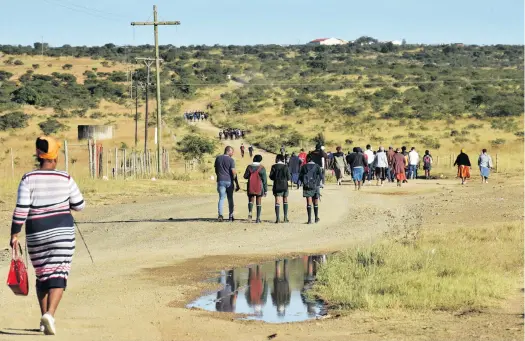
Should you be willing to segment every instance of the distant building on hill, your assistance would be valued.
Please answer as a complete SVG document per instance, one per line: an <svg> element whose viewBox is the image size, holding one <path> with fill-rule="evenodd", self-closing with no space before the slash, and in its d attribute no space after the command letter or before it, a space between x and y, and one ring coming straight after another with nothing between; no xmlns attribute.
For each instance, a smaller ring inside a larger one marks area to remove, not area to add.
<svg viewBox="0 0 525 341"><path fill-rule="evenodd" d="M334 38L319 38L309 42L309 44L314 45L325 45L329 46L334 45L341 45L348 44L348 41L340 39Z"/></svg>

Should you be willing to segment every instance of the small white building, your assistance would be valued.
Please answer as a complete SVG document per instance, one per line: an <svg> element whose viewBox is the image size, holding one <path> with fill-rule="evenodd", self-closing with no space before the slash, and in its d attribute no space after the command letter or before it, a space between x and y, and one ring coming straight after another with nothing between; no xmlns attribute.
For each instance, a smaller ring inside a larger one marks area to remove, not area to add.
<svg viewBox="0 0 525 341"><path fill-rule="evenodd" d="M337 45L341 45L348 44L348 41L336 38L319 38L309 42L309 44L316 45L324 45L328 46Z"/></svg>

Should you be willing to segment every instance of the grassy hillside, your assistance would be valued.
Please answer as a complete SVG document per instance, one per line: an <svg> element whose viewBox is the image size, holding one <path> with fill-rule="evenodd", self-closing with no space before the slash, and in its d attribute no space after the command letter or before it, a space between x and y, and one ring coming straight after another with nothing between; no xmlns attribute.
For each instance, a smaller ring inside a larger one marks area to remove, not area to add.
<svg viewBox="0 0 525 341"><path fill-rule="evenodd" d="M261 147L275 152L282 142L292 149L302 147L310 149L316 139L322 139L329 150L340 144L347 150L356 145L416 145L420 150L427 148L446 158L463 146L475 155L482 147L501 154L504 168L521 168L523 161L523 52L522 46L396 46L385 44L360 45L359 41L347 46L222 46L160 47L165 62L161 73L163 108L165 124L164 139L167 148L174 149L177 141L188 134L212 135L210 131L197 131L195 127L189 127L181 118L183 110L204 109L211 103L212 122L221 127L237 126L250 130L249 141ZM16 167L20 172L30 167L33 139L41 130L39 124L50 118L57 121L50 122L54 135L75 141L77 124L113 124L117 127L115 140L104 142L110 148L134 145L134 101L130 99L127 70L135 71L134 78L145 83L146 71L143 65L128 63L134 56L151 54L151 46L140 46L126 49L109 44L103 47L87 48L66 46L59 48L46 48L43 58L38 47L0 46L3 55L0 59L0 135L3 150L0 156L0 169L6 174L11 173L9 147L14 149ZM140 93L139 150L143 144L144 91ZM149 144L152 148L155 120L155 103L152 99L150 106ZM150 100L154 97L155 89L152 85ZM171 159L175 162L181 159L180 155Z"/></svg>

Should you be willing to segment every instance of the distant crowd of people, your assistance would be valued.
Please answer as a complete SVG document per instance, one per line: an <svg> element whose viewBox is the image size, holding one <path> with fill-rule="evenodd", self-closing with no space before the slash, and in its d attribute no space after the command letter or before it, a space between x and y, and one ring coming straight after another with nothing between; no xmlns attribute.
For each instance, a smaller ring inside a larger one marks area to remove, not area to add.
<svg viewBox="0 0 525 341"><path fill-rule="evenodd" d="M422 158L414 146L408 152L406 147L399 148L389 147L387 151L381 145L376 151L368 144L364 152L361 147L354 147L352 151L344 154L341 147L337 147L335 153L324 151L324 146L317 144L314 151L307 153L302 148L299 154L293 153L289 157L283 144L268 175L262 163L263 159L261 155L253 155L253 162L244 170L243 178L247 180L248 206L248 220L252 221L254 205L256 209L256 223L261 223L262 199L268 193L268 178L273 181L272 191L275 199L275 209L276 223L288 222L288 199L289 189L295 184L298 188L303 187L303 196L306 200L308 224L319 223L319 203L321 196L321 190L325 184L325 175L327 171L332 171L336 178L337 184L341 185L346 174L350 175L356 190L360 190L362 186L375 180L377 186L383 186L385 182L396 183L400 187L409 180L418 178L418 172L422 167L425 179L430 179L433 162L433 158L429 150L425 151ZM240 190L233 157L234 149L229 145L223 154L215 159L215 170L217 177L217 189L219 193L218 214L219 221L223 220L223 203L227 198L229 205L229 220L234 221L233 192ZM461 179L462 186L470 177L471 161L462 148L454 164L458 169L457 177ZM493 160L484 148L478 159L478 164L483 183L488 183ZM280 219L281 205L283 209L284 220ZM241 145L241 154L244 158L244 145ZM250 145L250 158L254 152ZM312 221L312 207L315 219Z"/></svg>
<svg viewBox="0 0 525 341"><path fill-rule="evenodd" d="M207 112L201 111L191 111L183 113L183 117L188 121L193 122L204 121L206 120L207 121L209 116Z"/></svg>
<svg viewBox="0 0 525 341"><path fill-rule="evenodd" d="M244 130L239 129L235 128L226 128L226 129L219 131L218 135L220 140L224 139L225 140L231 139L229 140L231 140L244 138L246 135L246 131Z"/></svg>

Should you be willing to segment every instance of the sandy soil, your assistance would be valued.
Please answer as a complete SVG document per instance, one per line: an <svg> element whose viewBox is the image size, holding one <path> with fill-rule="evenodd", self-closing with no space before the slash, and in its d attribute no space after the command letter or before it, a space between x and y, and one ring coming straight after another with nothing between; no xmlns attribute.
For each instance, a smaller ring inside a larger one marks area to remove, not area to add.
<svg viewBox="0 0 525 341"><path fill-rule="evenodd" d="M365 245L388 234L414 233L421 228L447 228L461 216L467 225L475 223L482 227L488 224L523 220L523 182L521 178L508 180L496 175L487 187L474 182L462 187L455 180L415 181L400 189L390 185L382 188L368 187L357 193L350 184L339 187L330 184L324 191L320 207L321 222L316 225L305 225L305 205L300 191L292 190L290 201L290 224L273 225L273 199L269 197L263 201L263 225L250 224L243 220L247 215L246 195L241 192L235 194L237 223L216 223L216 195L190 198L176 197L168 200L90 207L76 216L95 260L93 266L79 237L68 289L57 313L58 340L266 340L269 335L277 333L275 340L353 340L406 339L415 340L448 339L476 340L483 339L523 339L523 285L516 283L516 293L497 308L457 314L443 312L370 314L365 312L353 312L337 318L293 324L275 325L234 320L232 316L187 309L183 307L206 287L200 280L210 277L209 272L285 255L334 251L357 244ZM34 340L40 316L34 289L27 298L16 297L5 287L0 292L0 340ZM8 258L6 250L0 260L0 273L7 273ZM270 155L265 154L266 164L271 165Z"/></svg>

